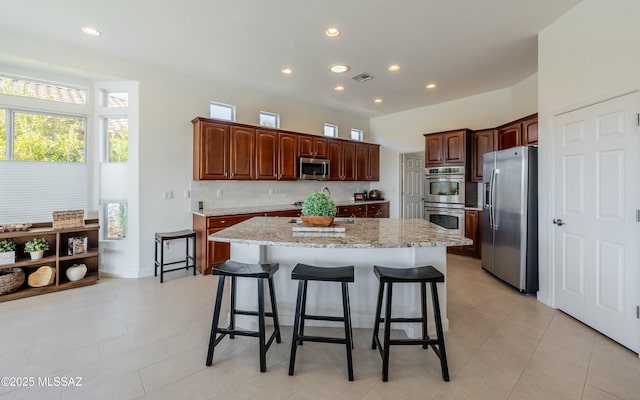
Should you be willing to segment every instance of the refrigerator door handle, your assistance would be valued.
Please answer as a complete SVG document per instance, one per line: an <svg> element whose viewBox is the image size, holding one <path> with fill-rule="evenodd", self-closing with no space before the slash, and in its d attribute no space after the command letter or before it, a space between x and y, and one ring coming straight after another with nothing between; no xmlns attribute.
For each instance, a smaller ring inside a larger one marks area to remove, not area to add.
<svg viewBox="0 0 640 400"><path fill-rule="evenodd" d="M492 230L497 230L498 227L496 222L495 213L495 205L496 197L495 199L496 192L495 188L497 180L497 176L500 171L499 169L493 169L490 182L490 224Z"/></svg>

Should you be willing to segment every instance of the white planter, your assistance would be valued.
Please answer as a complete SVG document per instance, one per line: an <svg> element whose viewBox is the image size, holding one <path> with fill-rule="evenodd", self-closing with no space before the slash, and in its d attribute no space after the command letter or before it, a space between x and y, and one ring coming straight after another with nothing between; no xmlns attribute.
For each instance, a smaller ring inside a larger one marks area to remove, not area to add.
<svg viewBox="0 0 640 400"><path fill-rule="evenodd" d="M34 260L38 260L43 258L44 251L42 250L40 251L30 252L31 259Z"/></svg>
<svg viewBox="0 0 640 400"><path fill-rule="evenodd" d="M67 267L66 274L67 278L72 282L80 280L84 278L86 274L87 270L87 268L85 264L75 264L68 268Z"/></svg>
<svg viewBox="0 0 640 400"><path fill-rule="evenodd" d="M11 252L6 252L0 253L0 265L4 265L11 264L15 263L15 251L9 251Z"/></svg>

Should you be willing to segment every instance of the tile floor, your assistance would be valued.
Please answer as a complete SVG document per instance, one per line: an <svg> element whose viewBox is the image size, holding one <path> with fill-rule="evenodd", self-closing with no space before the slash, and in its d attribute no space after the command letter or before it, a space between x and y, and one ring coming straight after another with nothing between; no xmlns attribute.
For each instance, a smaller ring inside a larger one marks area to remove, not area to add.
<svg viewBox="0 0 640 400"><path fill-rule="evenodd" d="M401 399L640 399L640 360L638 356L571 318L509 288L482 271L477 260L449 256L448 290L450 331L445 335L452 381L442 382L438 361L432 352L406 346L392 348L389 383L380 381L381 361L377 352L370 349L371 330L355 329L354 382L347 382L344 346L307 342L298 352L295 377L287 376L290 327L283 327L283 344L274 344L268 354L268 371L259 373L256 339L240 337L232 341L225 338L217 348L212 368L204 365L209 334L216 277L187 275L184 271L171 273L162 286L157 279L102 279L98 285L0 304L0 377L35 377L35 387L0 387L0 399ZM82 377L81 388L38 384L38 377Z"/></svg>

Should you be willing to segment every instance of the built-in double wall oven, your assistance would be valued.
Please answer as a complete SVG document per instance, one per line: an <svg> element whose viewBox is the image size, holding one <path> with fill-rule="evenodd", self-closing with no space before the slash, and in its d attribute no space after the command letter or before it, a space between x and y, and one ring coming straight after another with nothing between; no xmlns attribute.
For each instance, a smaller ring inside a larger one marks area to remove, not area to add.
<svg viewBox="0 0 640 400"><path fill-rule="evenodd" d="M458 234L464 236L465 232L465 167L461 166L429 168L425 169L424 203L425 219L452 233Z"/></svg>

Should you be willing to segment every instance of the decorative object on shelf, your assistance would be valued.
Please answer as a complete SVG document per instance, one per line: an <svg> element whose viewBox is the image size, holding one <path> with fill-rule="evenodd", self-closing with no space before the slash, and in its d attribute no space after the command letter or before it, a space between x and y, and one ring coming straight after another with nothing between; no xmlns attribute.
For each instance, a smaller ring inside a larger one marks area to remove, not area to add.
<svg viewBox="0 0 640 400"><path fill-rule="evenodd" d="M0 270L0 295L3 295L11 293L17 290L24 283L25 279L25 274L21 268L9 268Z"/></svg>
<svg viewBox="0 0 640 400"><path fill-rule="evenodd" d="M68 211L53 211L53 228L56 229L84 226L84 210L70 210Z"/></svg>
<svg viewBox="0 0 640 400"><path fill-rule="evenodd" d="M27 222L26 223L10 224L8 224L0 225L0 233L4 232L23 231L27 231L31 228L32 224Z"/></svg>
<svg viewBox="0 0 640 400"><path fill-rule="evenodd" d="M73 237L68 239L68 250L67 254L70 255L85 253L87 252L87 239L86 235L81 237Z"/></svg>
<svg viewBox="0 0 640 400"><path fill-rule="evenodd" d="M0 241L0 265L4 265L11 264L15 263L15 252L16 246L15 242L11 239L5 239Z"/></svg>
<svg viewBox="0 0 640 400"><path fill-rule="evenodd" d="M69 280L69 281L73 282L78 281L84 278L86 274L87 270L87 268L85 264L73 264L73 265L67 268L65 272L66 275Z"/></svg>
<svg viewBox="0 0 640 400"><path fill-rule="evenodd" d="M303 203L302 210L301 221L308 226L331 226L332 224L337 210L334 202L329 195L322 192L317 192L308 196Z"/></svg>
<svg viewBox="0 0 640 400"><path fill-rule="evenodd" d="M55 268L48 266L41 266L34 272L30 274L27 279L28 285L31 287L42 287L50 285L54 282L55 278Z"/></svg>
<svg viewBox="0 0 640 400"><path fill-rule="evenodd" d="M44 254L44 251L49 250L49 245L47 241L43 238L37 238L37 237L25 243L25 247L24 252L30 254L32 260L38 260L42 258Z"/></svg>

